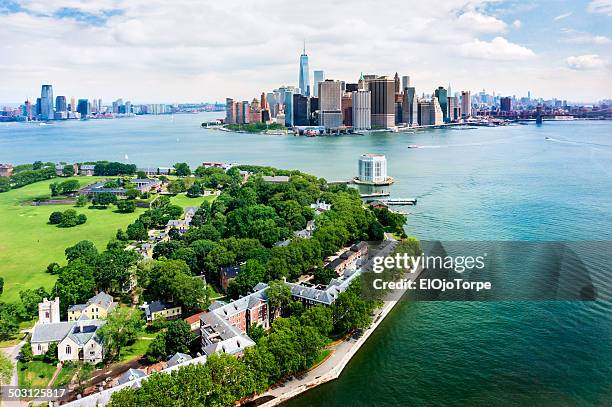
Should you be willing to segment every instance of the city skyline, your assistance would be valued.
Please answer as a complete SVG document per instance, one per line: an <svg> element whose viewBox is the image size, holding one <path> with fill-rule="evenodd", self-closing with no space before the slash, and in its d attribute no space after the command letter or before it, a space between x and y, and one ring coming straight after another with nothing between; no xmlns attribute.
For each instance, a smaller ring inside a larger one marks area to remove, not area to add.
<svg viewBox="0 0 612 407"><path fill-rule="evenodd" d="M396 71L410 76L417 89L433 90L450 82L453 88L507 95L525 96L529 90L534 98L558 98L587 103L609 98L612 93L610 77L612 1L557 1L555 5L510 1L449 1L433 7L417 2L387 2L374 8L364 3L327 5L325 14L315 13L320 7L271 4L276 13L265 13L266 4L210 4L204 12L191 3L151 6L138 2L57 2L53 5L34 0L10 2L0 6L0 31L4 38L26 39L17 46L15 40L0 44L4 80L0 86L0 103L22 103L25 99L34 100L40 92L39 83L53 83L64 95L80 97L91 95L108 100L127 94L135 102L222 101L227 93L243 98L284 84L298 86L295 68L305 38L307 44L310 69L325 70L326 78L356 80L360 72L392 76ZM294 26L275 23L289 20L292 15L305 15L304 21ZM350 13L368 6L368 13ZM249 13L236 13L237 7L244 7Z"/></svg>

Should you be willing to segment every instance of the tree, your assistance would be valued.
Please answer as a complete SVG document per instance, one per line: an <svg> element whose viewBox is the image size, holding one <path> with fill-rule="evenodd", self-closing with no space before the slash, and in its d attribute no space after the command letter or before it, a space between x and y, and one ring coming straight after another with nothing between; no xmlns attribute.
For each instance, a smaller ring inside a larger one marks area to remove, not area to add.
<svg viewBox="0 0 612 407"><path fill-rule="evenodd" d="M269 287L266 293L268 297L268 301L270 305L273 309L280 309L284 305L288 303L291 299L291 291L289 287L281 281L275 280L269 282Z"/></svg>
<svg viewBox="0 0 612 407"><path fill-rule="evenodd" d="M148 179L148 177L144 171L137 171L136 176L139 179Z"/></svg>
<svg viewBox="0 0 612 407"><path fill-rule="evenodd" d="M86 206L89 201L89 199L87 195L79 195L78 197L75 205L78 207L82 207Z"/></svg>
<svg viewBox="0 0 612 407"><path fill-rule="evenodd" d="M10 383L12 378L13 372L13 364L9 358L2 352L0 352L0 385L6 385Z"/></svg>
<svg viewBox="0 0 612 407"><path fill-rule="evenodd" d="M323 336L328 336L332 332L333 328L333 313L331 308L322 306L315 306L303 312L300 318L302 325L306 326L310 326L316 329Z"/></svg>
<svg viewBox="0 0 612 407"><path fill-rule="evenodd" d="M52 224L56 225L61 223L63 216L62 212L59 211L55 211L51 213L49 217L49 224Z"/></svg>
<svg viewBox="0 0 612 407"><path fill-rule="evenodd" d="M247 331L247 335L256 343L258 343L260 339L264 337L265 335L265 329L259 324L254 324L249 327Z"/></svg>
<svg viewBox="0 0 612 407"><path fill-rule="evenodd" d="M134 201L132 200L119 200L117 203L117 207L120 213L132 213L136 210L136 205Z"/></svg>
<svg viewBox="0 0 612 407"><path fill-rule="evenodd" d="M110 249L102 253L95 262L94 275L97 289L116 293L120 293L121 289L128 284L137 263L140 258L138 254L133 251L126 251L121 247Z"/></svg>
<svg viewBox="0 0 612 407"><path fill-rule="evenodd" d="M31 344L30 342L26 342L22 347L20 351L20 361L26 363L32 360L33 358L33 353L32 349Z"/></svg>
<svg viewBox="0 0 612 407"><path fill-rule="evenodd" d="M46 269L46 272L52 275L54 275L58 274L60 270L60 266L58 263L54 262L53 262L49 264Z"/></svg>
<svg viewBox="0 0 612 407"><path fill-rule="evenodd" d="M176 175L182 177L191 175L191 170L188 165L187 163L176 163L174 166Z"/></svg>
<svg viewBox="0 0 612 407"><path fill-rule="evenodd" d="M74 166L72 165L64 165L62 172L64 176L73 176L75 173Z"/></svg>
<svg viewBox="0 0 612 407"><path fill-rule="evenodd" d="M125 194L126 198L132 200L137 198L140 196L140 192L135 188L128 188Z"/></svg>
<svg viewBox="0 0 612 407"><path fill-rule="evenodd" d="M60 194L59 183L55 182L48 185L51 193L51 196L56 196Z"/></svg>
<svg viewBox="0 0 612 407"><path fill-rule="evenodd" d="M74 304L84 303L93 295L96 284L93 275L93 270L91 266L85 262L80 257L70 262L66 266L61 268L52 293L60 298L60 305L62 313L65 317L68 306Z"/></svg>
<svg viewBox="0 0 612 407"><path fill-rule="evenodd" d="M202 195L204 191L201 184L198 182L194 182L192 186L187 189L187 196L193 198L198 197Z"/></svg>
<svg viewBox="0 0 612 407"><path fill-rule="evenodd" d="M129 240L129 238L126 233L122 229L118 229L116 233L116 239L124 242L128 240Z"/></svg>
<svg viewBox="0 0 612 407"><path fill-rule="evenodd" d="M123 307L119 307L108 316L104 325L97 331L105 346L107 360L111 361L120 356L121 350L136 339L143 325L142 313L140 310Z"/></svg>
<svg viewBox="0 0 612 407"><path fill-rule="evenodd" d="M19 294L22 303L26 314L28 318L35 318L38 313L38 305L45 298L51 297L42 286L36 290L32 289L28 289L20 291Z"/></svg>
<svg viewBox="0 0 612 407"><path fill-rule="evenodd" d="M77 223L78 225L86 223L87 219L87 216L84 214L81 214L77 215Z"/></svg>
<svg viewBox="0 0 612 407"><path fill-rule="evenodd" d="M188 323L181 319L177 320L171 321L167 324L167 329L165 333L165 343L166 355L169 356L179 352L184 353L188 353L191 345L196 337Z"/></svg>
<svg viewBox="0 0 612 407"><path fill-rule="evenodd" d="M65 254L68 261L70 262L80 258L86 261L90 261L90 260L98 255L98 252L94 244L90 241L86 240L82 240L72 246L65 249Z"/></svg>
<svg viewBox="0 0 612 407"><path fill-rule="evenodd" d="M59 360L58 359L58 344L55 342L49 344L48 348L43 357L43 361L46 363L51 364L57 364Z"/></svg>
<svg viewBox="0 0 612 407"><path fill-rule="evenodd" d="M62 215L62 219L58 226L61 227L67 228L69 227L73 227L79 224L79 219L76 211L72 209L67 209L69 210L64 211ZM86 222L86 218L85 216L85 220Z"/></svg>
<svg viewBox="0 0 612 407"><path fill-rule="evenodd" d="M137 221L127 226L127 235L128 239L133 240L145 240L149 237L146 229L142 223Z"/></svg>
<svg viewBox="0 0 612 407"><path fill-rule="evenodd" d="M7 177L0 177L0 193L9 191L11 188L10 179Z"/></svg>
<svg viewBox="0 0 612 407"><path fill-rule="evenodd" d="M192 276L189 268L183 260L166 260L164 261L157 261L153 266L148 274L146 284L145 297L151 300L163 300L167 302L174 303L183 307L183 312L198 311L206 300L206 292L204 284L200 278Z"/></svg>
<svg viewBox="0 0 612 407"><path fill-rule="evenodd" d="M79 189L80 185L79 181L75 179L71 179L73 180L67 180L59 184L59 191L61 194L65 194L76 191Z"/></svg>
<svg viewBox="0 0 612 407"><path fill-rule="evenodd" d="M13 335L17 334L19 330L18 311L16 306L12 304L8 304L0 303L0 341L5 340L11 339Z"/></svg>
<svg viewBox="0 0 612 407"><path fill-rule="evenodd" d="M150 363L154 363L165 359L167 355L166 349L165 332L160 332L149 344L145 355Z"/></svg>
<svg viewBox="0 0 612 407"><path fill-rule="evenodd" d="M99 206L106 207L111 204L115 204L117 201L117 196L114 194L110 192L101 192L96 194L95 194L92 200L92 204L96 206Z"/></svg>

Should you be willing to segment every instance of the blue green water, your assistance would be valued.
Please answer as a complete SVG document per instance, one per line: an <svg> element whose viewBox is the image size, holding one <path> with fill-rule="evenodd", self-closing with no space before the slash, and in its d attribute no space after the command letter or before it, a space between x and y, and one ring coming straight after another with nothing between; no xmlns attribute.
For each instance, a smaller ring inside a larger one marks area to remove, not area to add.
<svg viewBox="0 0 612 407"><path fill-rule="evenodd" d="M392 197L418 197L418 206L408 208L407 232L423 239L462 240L508 240L611 241L612 234L612 122L578 122L465 130L434 130L411 135L384 133L361 136L314 138L236 134L200 129L199 122L219 114L162 116L119 120L59 123L48 126L18 123L0 124L0 162L22 163L35 160L74 161L105 159L134 162L142 166L166 166L182 160L194 166L203 161L251 163L298 169L334 180L347 179L356 174L358 155L367 152L385 153L389 162L389 172L397 181L391 188ZM425 405L429 406L494 405L584 406L612 404L612 310L609 300L590 302L517 301L495 302L401 302L346 368L339 380L315 389L286 404L293 406L320 405ZM591 276L600 292L610 292L610 266L601 260L601 252L580 254L594 265ZM418 144L424 148L408 149L408 144ZM523 271L537 276L538 268Z"/></svg>

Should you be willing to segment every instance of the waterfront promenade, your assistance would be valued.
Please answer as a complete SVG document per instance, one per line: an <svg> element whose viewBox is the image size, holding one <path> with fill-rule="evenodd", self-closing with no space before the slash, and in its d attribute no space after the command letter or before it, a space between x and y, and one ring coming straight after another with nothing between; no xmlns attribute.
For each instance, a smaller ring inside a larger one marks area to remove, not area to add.
<svg viewBox="0 0 612 407"><path fill-rule="evenodd" d="M332 352L329 357L319 365L299 377L293 377L274 387L262 394L254 401L256 405L264 407L274 407L321 384L337 379L353 357L390 312L406 292L405 290L392 290L383 302L383 306L375 310L371 326L363 330L361 335L351 334L345 339L328 347ZM387 234L383 247L374 256L390 256L394 251L398 243L391 235ZM415 280L423 269L409 275L405 277L410 280ZM371 267L372 259L365 267Z"/></svg>

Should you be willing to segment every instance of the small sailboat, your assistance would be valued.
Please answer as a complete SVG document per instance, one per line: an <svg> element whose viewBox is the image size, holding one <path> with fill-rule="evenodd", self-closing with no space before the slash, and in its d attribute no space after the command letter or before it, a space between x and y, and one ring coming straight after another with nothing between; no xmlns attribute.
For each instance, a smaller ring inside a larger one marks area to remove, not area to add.
<svg viewBox="0 0 612 407"><path fill-rule="evenodd" d="M127 160L129 159L128 155L126 154L125 153L124 159Z"/></svg>

